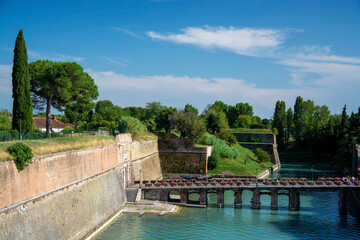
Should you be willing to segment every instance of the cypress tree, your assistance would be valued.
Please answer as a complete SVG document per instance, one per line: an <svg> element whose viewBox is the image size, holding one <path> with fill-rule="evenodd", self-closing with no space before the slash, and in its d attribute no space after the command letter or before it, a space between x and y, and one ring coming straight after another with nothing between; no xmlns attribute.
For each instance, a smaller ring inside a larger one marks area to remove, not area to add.
<svg viewBox="0 0 360 240"><path fill-rule="evenodd" d="M13 67L12 75L13 99L13 108L12 129L19 130L21 125L21 129L25 131L31 131L33 127L33 123L32 104L30 92L30 78L28 66L27 52L25 42L23 35L23 30L21 29L18 34L15 44L14 52Z"/></svg>

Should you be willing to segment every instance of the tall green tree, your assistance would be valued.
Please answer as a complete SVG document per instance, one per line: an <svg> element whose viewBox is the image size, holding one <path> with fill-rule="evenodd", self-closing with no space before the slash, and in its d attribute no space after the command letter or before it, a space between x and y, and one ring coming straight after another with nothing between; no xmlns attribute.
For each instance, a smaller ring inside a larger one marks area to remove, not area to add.
<svg viewBox="0 0 360 240"><path fill-rule="evenodd" d="M284 101L277 101L273 117L273 127L277 129L278 130L277 141L281 144L284 142L285 138L286 119L286 106Z"/></svg>
<svg viewBox="0 0 360 240"><path fill-rule="evenodd" d="M296 140L298 143L302 140L304 131L304 124L303 120L304 116L304 111L303 98L300 96L299 95L296 99L296 101L294 107L294 136Z"/></svg>
<svg viewBox="0 0 360 240"><path fill-rule="evenodd" d="M47 137L50 137L51 131L50 127L51 121L51 107L63 111L66 106L70 104L75 104L80 98L82 102L89 103L98 97L98 89L93 80L83 69L80 65L74 62L53 62L46 60L38 60L38 61L30 63L29 70L30 68L30 76L32 97L35 107L41 110L46 106L46 131Z"/></svg>
<svg viewBox="0 0 360 240"><path fill-rule="evenodd" d="M21 124L21 128L25 131L31 131L33 128L33 121L32 104L30 92L30 80L28 64L27 51L23 34L23 30L21 29L18 34L15 44L14 52L13 67L12 76L13 104L13 108L12 129L19 130Z"/></svg>
<svg viewBox="0 0 360 240"><path fill-rule="evenodd" d="M291 132L292 134L294 123L293 124L294 117L293 112L291 108L289 108L286 113L286 140L289 141L290 137Z"/></svg>

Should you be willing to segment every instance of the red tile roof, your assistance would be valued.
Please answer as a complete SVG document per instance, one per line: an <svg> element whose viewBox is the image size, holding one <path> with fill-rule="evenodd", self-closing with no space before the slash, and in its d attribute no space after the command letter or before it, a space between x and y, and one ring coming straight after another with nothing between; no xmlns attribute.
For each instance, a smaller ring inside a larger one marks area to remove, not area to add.
<svg viewBox="0 0 360 240"><path fill-rule="evenodd" d="M73 128L75 127L75 125L67 123L64 123L60 121L55 119L51 119L51 128L65 128L63 127L69 126ZM35 126L39 128L40 127L46 127L46 118L38 117L34 117L33 120Z"/></svg>

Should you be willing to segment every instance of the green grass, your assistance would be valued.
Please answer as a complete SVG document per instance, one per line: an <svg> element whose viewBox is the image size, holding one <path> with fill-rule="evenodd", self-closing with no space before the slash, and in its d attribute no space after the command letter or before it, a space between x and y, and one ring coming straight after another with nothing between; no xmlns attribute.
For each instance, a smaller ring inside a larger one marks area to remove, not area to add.
<svg viewBox="0 0 360 240"><path fill-rule="evenodd" d="M274 165L270 162L262 163L260 162L252 151L237 144L233 147L239 152L239 156L235 159L223 158L219 158L218 163L216 168L208 171L208 174L221 175L225 174L226 175L230 174L237 175L242 175L246 176L251 175L255 176L257 172L259 174ZM244 163L246 159L246 164Z"/></svg>
<svg viewBox="0 0 360 240"><path fill-rule="evenodd" d="M234 128L236 129L231 129L231 132L234 133L242 133L259 134L270 134L274 133L270 130L266 129L252 129L238 128Z"/></svg>
<svg viewBox="0 0 360 240"><path fill-rule="evenodd" d="M32 151L35 156L39 156L49 154L66 151L74 150L91 147L108 145L115 143L115 138L112 136L98 136L85 135L76 137L68 138L65 137L61 138L55 138L36 140L22 140L21 142L31 147ZM5 142L0 142L0 162L9 161L13 160L12 156L5 150L9 147L19 141L7 141Z"/></svg>

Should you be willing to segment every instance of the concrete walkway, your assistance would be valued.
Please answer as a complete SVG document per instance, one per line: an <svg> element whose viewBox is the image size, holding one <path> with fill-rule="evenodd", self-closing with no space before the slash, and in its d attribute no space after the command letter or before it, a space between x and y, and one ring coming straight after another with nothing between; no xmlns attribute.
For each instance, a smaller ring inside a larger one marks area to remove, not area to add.
<svg viewBox="0 0 360 240"><path fill-rule="evenodd" d="M141 215L144 214L154 214L163 215L169 213L176 213L179 209L179 207L168 203L167 202L159 201L141 200L138 202L127 202L122 212L125 213L132 213Z"/></svg>

